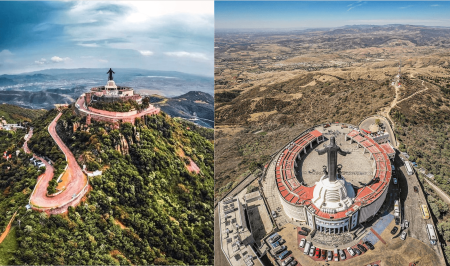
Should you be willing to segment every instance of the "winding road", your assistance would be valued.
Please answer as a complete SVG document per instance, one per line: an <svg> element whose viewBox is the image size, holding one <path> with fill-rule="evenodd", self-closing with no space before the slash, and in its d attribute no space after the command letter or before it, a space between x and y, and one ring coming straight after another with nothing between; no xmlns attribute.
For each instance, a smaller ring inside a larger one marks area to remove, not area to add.
<svg viewBox="0 0 450 266"><path fill-rule="evenodd" d="M46 167L45 173L39 177L36 185L30 198L30 205L35 209L42 211L49 211L53 213L61 213L66 212L69 206L76 205L84 194L87 192L88 180L86 176L82 171L75 158L71 152L58 135L56 131L56 125L59 118L61 117L62 113L59 113L51 123L48 128L49 133L66 157L68 164L68 178L70 182L64 190L59 194L51 197L47 196L47 189L49 181L53 178L53 167L44 160L34 155L34 157L41 159L44 163ZM30 152L27 145L27 141L31 137L29 133L28 138L24 145L24 149L26 152Z"/></svg>

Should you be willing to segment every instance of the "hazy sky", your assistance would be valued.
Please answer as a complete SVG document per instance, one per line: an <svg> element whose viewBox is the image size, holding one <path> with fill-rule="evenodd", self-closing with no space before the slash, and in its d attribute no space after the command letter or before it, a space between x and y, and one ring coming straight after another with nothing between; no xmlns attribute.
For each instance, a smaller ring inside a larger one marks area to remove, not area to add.
<svg viewBox="0 0 450 266"><path fill-rule="evenodd" d="M213 77L214 5L213 1L199 1L195 2L181 1L171 1L161 2L153 1L121 2L77 2L73 1L57 2L0 2L0 74L18 73L51 68L140 68L152 70L171 70Z"/></svg>
<svg viewBox="0 0 450 266"><path fill-rule="evenodd" d="M376 2L368 1L339 2L335 1L331 2L326 2L322 1L316 2L258 2L254 1L248 2L219 2L215 2L215 25L216 29L229 29L288 28L292 29L299 28L330 27L337 27L347 25L369 24L374 25L397 24L404 24L434 26L450 26L450 2L426 2L404 1L395 2L383 1Z"/></svg>

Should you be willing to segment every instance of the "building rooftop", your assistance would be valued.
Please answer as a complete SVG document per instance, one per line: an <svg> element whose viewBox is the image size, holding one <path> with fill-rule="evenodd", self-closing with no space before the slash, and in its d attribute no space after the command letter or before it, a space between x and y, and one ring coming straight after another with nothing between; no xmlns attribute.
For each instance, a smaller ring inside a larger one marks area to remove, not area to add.
<svg viewBox="0 0 450 266"><path fill-rule="evenodd" d="M348 215L351 210L371 203L377 199L388 186L391 178L391 165L388 156L378 143L365 134L357 130L352 131L346 135L359 144L367 149L374 159L374 174L372 179L379 178L379 182L375 182L367 186L362 187L356 191L356 196L352 205L347 209L334 214L324 213L312 203L313 193L315 186L309 187L302 185L296 178L294 166L296 157L312 142L322 135L321 131L315 130L303 135L293 143L289 144L278 159L275 170L276 174L276 179L278 190L284 200L294 205L303 206L308 206L314 210L316 215L328 219L335 219L342 218Z"/></svg>
<svg viewBox="0 0 450 266"><path fill-rule="evenodd" d="M262 266L251 246L255 242L250 231L246 225L243 207L237 196L230 198L225 198L223 201L219 202L219 212L221 239L221 246L224 253L232 266Z"/></svg>

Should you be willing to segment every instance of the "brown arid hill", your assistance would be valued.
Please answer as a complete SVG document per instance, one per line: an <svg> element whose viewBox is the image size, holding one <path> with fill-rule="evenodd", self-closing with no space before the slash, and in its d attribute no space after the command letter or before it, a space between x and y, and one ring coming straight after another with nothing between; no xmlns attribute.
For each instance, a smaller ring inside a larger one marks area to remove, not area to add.
<svg viewBox="0 0 450 266"><path fill-rule="evenodd" d="M267 163L271 155L293 138L309 127L319 123L330 122L345 122L358 125L364 117L376 114L387 116L397 124L392 114L396 110L401 110L404 116L412 116L429 124L446 112L450 103L446 100L447 94L440 87L448 88L450 54L445 45L449 38L446 29L441 37L430 37L424 32L413 27L406 27L393 39L391 29L372 31L357 30L353 36L348 31L344 34L347 41L340 40L333 46L330 39L324 43L316 33L291 35L276 34L272 36L257 34L216 35L215 119L215 197L219 199L251 172ZM397 74L400 59L402 66L401 87L396 89L392 84ZM399 136L401 141L408 145L412 145L405 136ZM339 39L339 32L333 31L333 37ZM434 85L436 78L441 78L440 85ZM432 97L433 105L429 106L428 97ZM228 45L227 38L233 40ZM435 117L434 112L441 114ZM371 41L371 33L375 39ZM438 108L432 112L430 108Z"/></svg>

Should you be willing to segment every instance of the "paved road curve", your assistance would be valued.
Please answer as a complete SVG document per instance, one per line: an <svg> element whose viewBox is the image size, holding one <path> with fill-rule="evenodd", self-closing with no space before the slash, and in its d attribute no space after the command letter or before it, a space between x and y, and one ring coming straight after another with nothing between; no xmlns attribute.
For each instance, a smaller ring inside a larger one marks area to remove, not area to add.
<svg viewBox="0 0 450 266"><path fill-rule="evenodd" d="M68 166L67 171L69 171L70 179L71 181L63 192L53 197L48 197L47 192L48 182L53 178L53 170L51 174L47 172L39 179L30 200L31 205L37 208L46 209L60 207L72 201L74 195L79 195L87 184L88 181L86 176L82 171L73 155L57 134L55 128L58 120L63 113L59 113L53 121L49 124L48 130L51 136L65 155L68 162ZM62 212L67 211L67 206L61 211ZM43 160L47 168L49 165Z"/></svg>

